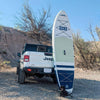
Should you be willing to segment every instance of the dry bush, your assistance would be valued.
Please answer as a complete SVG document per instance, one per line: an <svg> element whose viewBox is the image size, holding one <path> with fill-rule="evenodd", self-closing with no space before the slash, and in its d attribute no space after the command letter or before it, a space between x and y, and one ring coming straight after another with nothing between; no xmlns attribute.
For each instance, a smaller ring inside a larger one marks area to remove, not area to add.
<svg viewBox="0 0 100 100"><path fill-rule="evenodd" d="M1 58L0 61L0 69L9 68L11 67L7 64L10 64L10 61L5 61L7 60L3 61Z"/></svg>
<svg viewBox="0 0 100 100"><path fill-rule="evenodd" d="M95 44L98 44L96 43L92 42L94 43L90 42L85 42L84 39L81 38L79 34L75 34L77 35L73 35L74 44L75 54L75 66L87 69L99 69L100 67L100 53L98 52L99 50L98 49L100 48L95 48ZM93 44L92 47L94 48L92 51L90 45Z"/></svg>
<svg viewBox="0 0 100 100"><path fill-rule="evenodd" d="M100 42L100 28L96 27L96 32L98 36Z"/></svg>
<svg viewBox="0 0 100 100"><path fill-rule="evenodd" d="M96 29L95 29L96 31L93 31L92 26L91 24L89 27L89 32L92 37L92 40L88 42L85 42L84 39L82 39L78 33L73 35L74 44L75 52L75 63L77 67L79 67L89 69L94 69L98 70L99 69L100 71L100 28L96 27ZM97 38L95 37L98 36L99 41L96 41Z"/></svg>
<svg viewBox="0 0 100 100"><path fill-rule="evenodd" d="M16 24L17 28L18 28L23 31L27 33L28 35L29 36L33 38L33 39L37 39L37 42L38 40L41 44L41 41L47 41L51 40L51 31L52 27L50 23L49 24L49 19L51 14L50 13L50 7L48 10L42 9L40 12L38 18L34 13L31 8L28 4L27 2L26 6L25 4L23 10L20 15L21 16L17 16L16 20L17 18Z"/></svg>

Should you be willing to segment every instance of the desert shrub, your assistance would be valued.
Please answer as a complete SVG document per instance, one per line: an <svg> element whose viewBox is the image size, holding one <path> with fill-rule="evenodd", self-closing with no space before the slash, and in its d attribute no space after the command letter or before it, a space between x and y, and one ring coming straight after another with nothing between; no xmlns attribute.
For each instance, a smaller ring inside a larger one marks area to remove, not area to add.
<svg viewBox="0 0 100 100"><path fill-rule="evenodd" d="M26 34L34 39L35 39L41 43L41 41L46 41L51 40L51 35L52 31L51 33L52 26L49 21L50 15L51 17L50 8L47 9L49 10L42 9L39 14L39 16L36 16L32 10L33 9L29 6L28 2L27 4L25 4L22 11L19 16L16 17L16 28L17 28L25 32L26 32Z"/></svg>
<svg viewBox="0 0 100 100"><path fill-rule="evenodd" d="M2 26L0 26L0 32L2 30Z"/></svg>
<svg viewBox="0 0 100 100"><path fill-rule="evenodd" d="M98 46L96 46L98 48L95 48L95 46L97 43L91 42L85 42L84 39L81 38L79 34L77 34L75 35L74 33L73 38L74 43L75 55L75 66L88 69L98 69L99 68L98 62L99 64L100 62L100 55L99 50L100 50ZM91 49L92 47L93 49L94 50ZM97 66L98 68L96 68ZM94 45L91 45L92 44Z"/></svg>
<svg viewBox="0 0 100 100"><path fill-rule="evenodd" d="M0 61L0 70L2 68L6 68L4 67L8 68L8 64L10 64L10 61L5 61L7 60L3 61L1 58Z"/></svg>

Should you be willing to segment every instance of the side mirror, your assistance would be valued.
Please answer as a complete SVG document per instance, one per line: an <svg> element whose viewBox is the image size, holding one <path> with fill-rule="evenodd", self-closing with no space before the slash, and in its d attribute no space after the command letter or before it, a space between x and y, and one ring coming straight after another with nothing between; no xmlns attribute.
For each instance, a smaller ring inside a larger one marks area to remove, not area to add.
<svg viewBox="0 0 100 100"><path fill-rule="evenodd" d="M17 56L20 57L21 57L21 53L17 53Z"/></svg>

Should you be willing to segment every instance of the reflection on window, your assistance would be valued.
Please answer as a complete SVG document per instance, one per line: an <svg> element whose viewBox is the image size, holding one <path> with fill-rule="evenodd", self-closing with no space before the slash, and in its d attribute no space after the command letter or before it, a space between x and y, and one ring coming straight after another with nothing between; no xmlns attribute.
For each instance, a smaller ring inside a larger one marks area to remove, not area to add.
<svg viewBox="0 0 100 100"><path fill-rule="evenodd" d="M38 46L37 49L38 52L46 52L46 47L40 46Z"/></svg>

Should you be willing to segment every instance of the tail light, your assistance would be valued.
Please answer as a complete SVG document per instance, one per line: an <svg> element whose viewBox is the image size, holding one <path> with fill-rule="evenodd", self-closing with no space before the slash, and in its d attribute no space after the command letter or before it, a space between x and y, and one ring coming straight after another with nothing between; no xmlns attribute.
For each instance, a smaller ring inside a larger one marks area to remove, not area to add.
<svg viewBox="0 0 100 100"><path fill-rule="evenodd" d="M29 55L24 55L24 62L29 62Z"/></svg>
<svg viewBox="0 0 100 100"><path fill-rule="evenodd" d="M27 71L33 71L31 69L27 69Z"/></svg>

